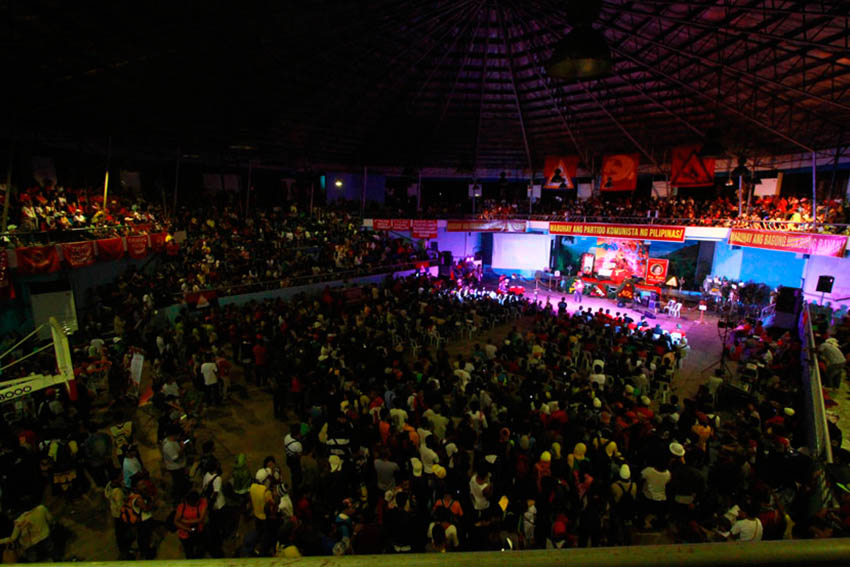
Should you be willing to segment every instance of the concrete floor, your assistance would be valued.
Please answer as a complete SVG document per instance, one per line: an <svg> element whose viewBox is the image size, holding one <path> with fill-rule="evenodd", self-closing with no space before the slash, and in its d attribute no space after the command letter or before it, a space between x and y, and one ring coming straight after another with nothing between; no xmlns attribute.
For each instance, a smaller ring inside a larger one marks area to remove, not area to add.
<svg viewBox="0 0 850 567"><path fill-rule="evenodd" d="M274 455L285 472L282 441L287 429L285 422L274 419L270 393L243 383L240 368L233 372L234 395L224 406L211 409L196 430L199 447L207 439L215 439L216 453L224 468L224 479L229 477L235 456L242 451L247 454L250 469L256 470L266 455ZM72 534L65 555L66 561L75 558L88 561L114 561L118 556L112 525L101 488L93 488L84 497L72 503L47 495L45 502L54 514ZM683 397L693 395L719 361L720 345L715 317L707 316L704 324L697 324L698 313L683 311L680 320L661 315L656 319L664 328L671 329L678 323L687 334L692 349L673 385L673 392ZM156 422L148 407L135 410L134 421L142 460L164 496L168 494L168 485L160 468L161 459L155 442ZM447 347L450 353L469 352L474 343L483 342L489 337L502 341L513 324L526 328L531 325L531 319L527 318L514 323L509 323L484 332L470 340L455 341ZM163 528L157 530L155 541L159 541L157 559L173 559L184 558L177 536ZM663 533L647 533L636 536L636 543L652 544L669 542L669 538ZM614 302L604 299L585 298L583 306L611 308L613 312L618 310ZM241 528L236 538L224 543L225 553L232 556L243 535ZM173 509L164 502L155 512L154 519L164 520ZM569 312L577 306L569 301Z"/></svg>

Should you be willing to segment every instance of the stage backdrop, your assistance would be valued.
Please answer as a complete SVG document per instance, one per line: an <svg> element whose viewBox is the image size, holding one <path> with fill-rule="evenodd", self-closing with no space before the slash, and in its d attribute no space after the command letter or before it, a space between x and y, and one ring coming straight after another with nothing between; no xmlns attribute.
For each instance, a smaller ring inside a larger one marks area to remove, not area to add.
<svg viewBox="0 0 850 567"><path fill-rule="evenodd" d="M595 271L601 278L609 278L618 284L632 275L643 278L646 273L647 260L649 255L649 246L642 241L619 239L597 238Z"/></svg>

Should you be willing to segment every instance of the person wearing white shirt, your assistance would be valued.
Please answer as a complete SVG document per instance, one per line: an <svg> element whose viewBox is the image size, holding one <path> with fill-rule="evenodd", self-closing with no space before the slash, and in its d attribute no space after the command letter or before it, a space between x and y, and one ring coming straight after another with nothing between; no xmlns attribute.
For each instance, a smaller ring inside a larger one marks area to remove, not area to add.
<svg viewBox="0 0 850 567"><path fill-rule="evenodd" d="M484 347L484 351L486 356L488 360L494 360L496 356L497 351L497 347L492 343L492 339L488 338L487 343Z"/></svg>
<svg viewBox="0 0 850 567"><path fill-rule="evenodd" d="M218 398L217 392L218 390L218 367L212 359L208 357L207 361L201 364L200 371L203 377L204 381L207 403L217 402Z"/></svg>
<svg viewBox="0 0 850 567"><path fill-rule="evenodd" d="M433 474L433 465L439 462L439 456L433 448L435 442L433 436L428 436L425 440L425 442L421 444L419 450L420 454L420 458L423 464L423 470L425 474Z"/></svg>
<svg viewBox="0 0 850 567"><path fill-rule="evenodd" d="M730 539L734 539L743 542L752 542L761 541L763 536L763 526L759 518L754 516L750 517L743 509L739 513L738 520L734 522L730 531Z"/></svg>

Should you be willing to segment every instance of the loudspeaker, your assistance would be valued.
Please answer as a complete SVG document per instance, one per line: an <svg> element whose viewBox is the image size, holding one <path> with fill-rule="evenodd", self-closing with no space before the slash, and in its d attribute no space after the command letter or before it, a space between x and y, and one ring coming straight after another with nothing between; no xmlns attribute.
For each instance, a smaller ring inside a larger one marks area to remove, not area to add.
<svg viewBox="0 0 850 567"><path fill-rule="evenodd" d="M646 311L644 311L644 316L649 319L656 319L656 315L654 311L648 310Z"/></svg>
<svg viewBox="0 0 850 567"><path fill-rule="evenodd" d="M821 275L818 279L816 291L824 293L831 293L833 286L835 278L833 276L825 275Z"/></svg>
<svg viewBox="0 0 850 567"><path fill-rule="evenodd" d="M441 255L441 260L440 264L447 266L452 265L453 261L453 256L451 251L443 251Z"/></svg>
<svg viewBox="0 0 850 567"><path fill-rule="evenodd" d="M801 288L780 287L776 299L776 312L795 313L798 307L798 302L801 297Z"/></svg>

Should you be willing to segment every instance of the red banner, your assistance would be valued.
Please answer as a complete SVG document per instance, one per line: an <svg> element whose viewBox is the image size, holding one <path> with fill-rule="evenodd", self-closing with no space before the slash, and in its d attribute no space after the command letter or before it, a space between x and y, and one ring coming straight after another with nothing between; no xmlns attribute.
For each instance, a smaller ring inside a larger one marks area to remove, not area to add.
<svg viewBox="0 0 850 567"><path fill-rule="evenodd" d="M507 220L476 220L472 221L452 220L447 220L447 232L526 232L527 221Z"/></svg>
<svg viewBox="0 0 850 567"><path fill-rule="evenodd" d="M373 219L373 223L372 226L373 230L392 230L392 219Z"/></svg>
<svg viewBox="0 0 850 567"><path fill-rule="evenodd" d="M678 146L672 150L672 169L670 185L676 187L693 187L710 186L714 184L715 159L711 158L704 158L699 155L703 145Z"/></svg>
<svg viewBox="0 0 850 567"><path fill-rule="evenodd" d="M626 239L653 240L658 241L685 242L685 227L666 225L633 225L553 222L549 222L549 233L555 234L600 237Z"/></svg>
<svg viewBox="0 0 850 567"><path fill-rule="evenodd" d="M150 246L153 252L160 252L165 249L166 233L154 233L149 235L150 239Z"/></svg>
<svg viewBox="0 0 850 567"><path fill-rule="evenodd" d="M616 154L604 156L602 168L602 177L600 190L605 191L632 191L636 189L637 179L637 169L639 161L639 154Z"/></svg>
<svg viewBox="0 0 850 567"><path fill-rule="evenodd" d="M98 258L101 260L112 261L120 259L124 253L124 246L123 239L119 237L104 239L97 240L98 254Z"/></svg>
<svg viewBox="0 0 850 567"><path fill-rule="evenodd" d="M138 259L145 258L148 254L148 236L145 235L126 236L128 253L131 258Z"/></svg>
<svg viewBox="0 0 850 567"><path fill-rule="evenodd" d="M61 267L57 251L55 246L43 246L39 247L16 248L17 266L18 272L24 274L36 274L54 272L59 271Z"/></svg>
<svg viewBox="0 0 850 567"><path fill-rule="evenodd" d="M438 234L437 220L412 220L412 237L415 239L425 239L436 238Z"/></svg>
<svg viewBox="0 0 850 567"><path fill-rule="evenodd" d="M12 299L15 295L8 268L8 255L6 249L0 249L0 300Z"/></svg>
<svg viewBox="0 0 850 567"><path fill-rule="evenodd" d="M666 280L669 266L669 260L667 259L649 258L647 262L647 268L645 280L646 284L651 285L663 284Z"/></svg>
<svg viewBox="0 0 850 567"><path fill-rule="evenodd" d="M847 243L847 236L824 234L802 233L793 233L737 229L732 228L728 239L730 245L768 249L822 256L843 257Z"/></svg>
<svg viewBox="0 0 850 567"><path fill-rule="evenodd" d="M544 163L544 180L543 189L575 189L574 179L576 176L579 160L579 156L546 156Z"/></svg>
<svg viewBox="0 0 850 567"><path fill-rule="evenodd" d="M95 250L93 241L87 241L64 244L62 246L62 250L65 261L73 268L77 268L94 264L95 262Z"/></svg>

